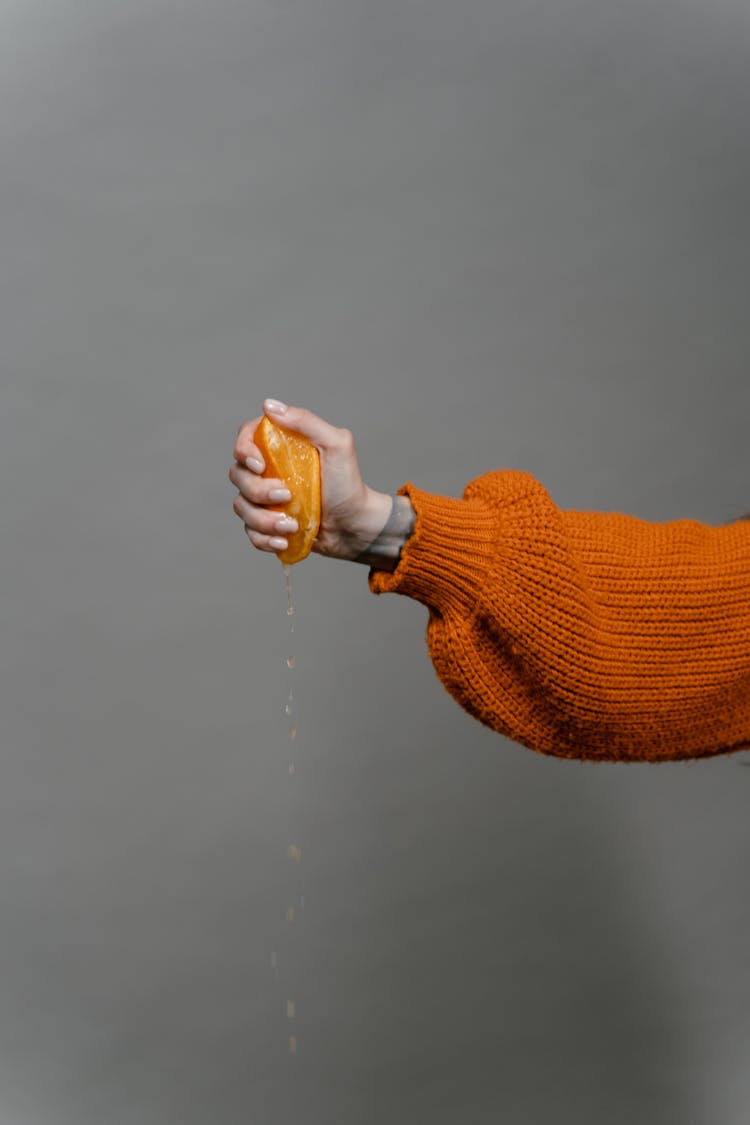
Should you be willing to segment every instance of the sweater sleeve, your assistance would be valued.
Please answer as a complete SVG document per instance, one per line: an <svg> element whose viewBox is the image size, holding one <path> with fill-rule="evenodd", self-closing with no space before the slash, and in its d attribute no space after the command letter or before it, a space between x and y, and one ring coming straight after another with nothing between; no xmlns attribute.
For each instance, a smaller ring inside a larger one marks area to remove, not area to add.
<svg viewBox="0 0 750 1125"><path fill-rule="evenodd" d="M534 476L517 470L497 470L470 481L460 499L441 497L405 483L397 493L409 496L416 513L415 528L393 573L371 568L367 584L374 594L393 592L417 599L429 609L426 642L436 674L455 702L483 724L533 751L567 758L660 761L713 756L750 747L750 521L716 527L686 519L657 524L623 514L560 510Z"/></svg>

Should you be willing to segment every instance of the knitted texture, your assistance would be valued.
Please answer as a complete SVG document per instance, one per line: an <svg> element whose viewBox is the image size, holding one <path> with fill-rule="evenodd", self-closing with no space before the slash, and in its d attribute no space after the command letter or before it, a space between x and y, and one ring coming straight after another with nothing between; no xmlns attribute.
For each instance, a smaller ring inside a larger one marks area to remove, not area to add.
<svg viewBox="0 0 750 1125"><path fill-rule="evenodd" d="M534 751L564 758L657 761L700 758L739 750L750 746L750 521L715 527L688 519L657 524L624 514L560 510L532 474L498 469L469 482L461 499L441 497L405 483L397 492L410 498L418 518L393 573L371 568L367 583L374 594L393 592L417 599L429 608L426 641L437 676L455 701L483 724Z"/></svg>

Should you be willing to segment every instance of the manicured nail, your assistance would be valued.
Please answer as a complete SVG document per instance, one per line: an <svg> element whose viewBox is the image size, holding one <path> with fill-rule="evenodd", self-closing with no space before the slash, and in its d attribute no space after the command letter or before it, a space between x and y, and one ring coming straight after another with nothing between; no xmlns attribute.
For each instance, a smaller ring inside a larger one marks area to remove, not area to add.
<svg viewBox="0 0 750 1125"><path fill-rule="evenodd" d="M269 398L264 401L264 408L273 413L284 414L287 410L287 405L277 400Z"/></svg>
<svg viewBox="0 0 750 1125"><path fill-rule="evenodd" d="M286 549L288 545L288 541L284 538L274 537L269 539L269 544L273 549L282 550Z"/></svg>
<svg viewBox="0 0 750 1125"><path fill-rule="evenodd" d="M263 464L258 458L251 456L246 459L246 463L247 467L259 473L262 473L264 468Z"/></svg>
<svg viewBox="0 0 750 1125"><path fill-rule="evenodd" d="M269 499L273 502L285 502L292 499L292 495L290 491L286 489L280 488L270 490L269 495Z"/></svg>

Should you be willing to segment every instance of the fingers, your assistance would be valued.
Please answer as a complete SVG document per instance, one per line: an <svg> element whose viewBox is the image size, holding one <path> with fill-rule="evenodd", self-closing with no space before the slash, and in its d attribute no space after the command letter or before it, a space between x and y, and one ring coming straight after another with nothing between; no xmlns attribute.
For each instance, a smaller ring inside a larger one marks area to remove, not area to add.
<svg viewBox="0 0 750 1125"><path fill-rule="evenodd" d="M287 549L288 542L284 532L277 531L276 524L283 516L283 512L264 506L283 503L284 499L272 499L270 494L275 489L285 489L285 483L279 479L261 478L266 466L260 450L253 442L253 436L263 417L259 416L243 423L239 428L233 453L236 463L229 468L229 479L240 490L233 503L233 510L243 522L246 535L252 544L259 550L273 553ZM286 529L287 535L296 529L296 523Z"/></svg>
<svg viewBox="0 0 750 1125"><path fill-rule="evenodd" d="M291 498L290 494L275 496L274 491L278 489L285 490L283 482L277 479L264 479L254 472L235 464L229 470L229 479L240 491L233 501L233 510L243 520L248 537L254 546L262 550L273 551L283 550L289 545L285 537L299 529L297 520L290 520L283 511L266 505L282 504Z"/></svg>
<svg viewBox="0 0 750 1125"><path fill-rule="evenodd" d="M251 504L240 494L234 499L233 508L236 514L243 520L248 537L255 546L265 550L284 549L288 546L287 536L298 529L297 520L287 518L283 512L264 509Z"/></svg>

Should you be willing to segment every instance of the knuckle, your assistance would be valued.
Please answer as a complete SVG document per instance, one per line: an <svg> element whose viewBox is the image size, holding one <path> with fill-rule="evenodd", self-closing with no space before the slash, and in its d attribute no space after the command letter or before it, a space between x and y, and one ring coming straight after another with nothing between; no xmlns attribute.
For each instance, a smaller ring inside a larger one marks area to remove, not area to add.
<svg viewBox="0 0 750 1125"><path fill-rule="evenodd" d="M261 419L257 418L245 421L238 427L234 450L234 455L237 461L243 464L247 456L251 453L257 455L257 451L253 444L253 439Z"/></svg>
<svg viewBox="0 0 750 1125"><path fill-rule="evenodd" d="M342 427L339 431L339 438L342 449L352 449L354 446L354 436L351 430Z"/></svg>
<svg viewBox="0 0 750 1125"><path fill-rule="evenodd" d="M274 550L269 543L269 536L266 535L253 529L246 529L248 537L251 542L256 549L267 552L273 552Z"/></svg>
<svg viewBox="0 0 750 1125"><path fill-rule="evenodd" d="M285 487L284 482L277 480L267 480L257 480L255 491L257 498L255 501L259 507L264 507L279 502L271 500L270 493L273 488Z"/></svg>
<svg viewBox="0 0 750 1125"><path fill-rule="evenodd" d="M244 502L242 497L239 493L235 498L233 502L233 509L237 515L242 515Z"/></svg>
<svg viewBox="0 0 750 1125"><path fill-rule="evenodd" d="M248 471L244 477L241 489L242 494L250 504L259 504L259 491L256 477Z"/></svg>

